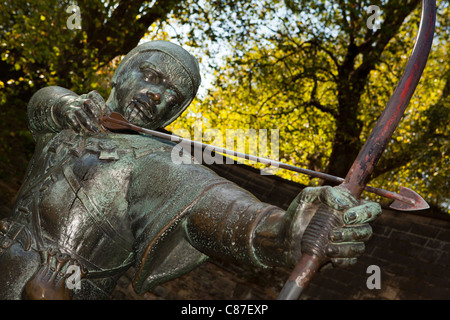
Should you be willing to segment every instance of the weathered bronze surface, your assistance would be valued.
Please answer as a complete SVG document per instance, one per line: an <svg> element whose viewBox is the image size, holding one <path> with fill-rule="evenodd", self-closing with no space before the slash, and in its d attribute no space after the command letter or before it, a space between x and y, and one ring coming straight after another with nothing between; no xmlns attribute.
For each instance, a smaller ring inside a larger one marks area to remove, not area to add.
<svg viewBox="0 0 450 320"><path fill-rule="evenodd" d="M287 211L259 201L251 194L217 175L205 167L189 160L180 165L170 161L173 144L153 138L128 133L110 132L100 125L102 116L117 111L132 123L150 129L165 126L178 117L189 105L196 93L200 83L198 64L195 58L179 46L163 41L152 41L136 47L122 61L113 77L111 94L106 103L97 92L79 95L61 87L47 87L36 92L28 106L29 127L36 141L36 149L10 216L0 222L0 299L107 299L118 278L133 265L136 270L133 285L139 294L155 285L179 276L191 270L210 257L221 257L263 268L295 265L301 255L300 244L304 230L320 205L344 212L343 219L344 228L334 229L326 246L327 254L335 265L352 265L364 249L364 243L371 235L369 223L382 211L377 203L361 203L343 189L327 187L308 188L299 194ZM72 287L67 284L74 274L67 271L79 267L79 286Z"/></svg>

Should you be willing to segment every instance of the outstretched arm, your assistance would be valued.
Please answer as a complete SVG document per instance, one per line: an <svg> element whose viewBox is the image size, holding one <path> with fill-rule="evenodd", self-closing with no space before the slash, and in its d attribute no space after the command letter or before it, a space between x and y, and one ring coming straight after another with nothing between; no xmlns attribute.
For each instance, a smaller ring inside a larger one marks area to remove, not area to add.
<svg viewBox="0 0 450 320"><path fill-rule="evenodd" d="M261 267L269 267L276 266L293 267L301 256L301 240L305 229L319 206L324 204L335 210L343 211L343 227L332 230L327 248L327 254L335 266L347 266L356 263L356 258L364 252L364 242L370 238L372 231L368 222L373 221L381 211L380 205L372 202L363 203L355 199L350 195L337 187L325 187L307 188L297 196L287 211L261 202L245 191L229 185L225 185L226 190L216 190L194 208L187 222L187 232L191 243L201 251L210 256L229 258Z"/></svg>
<svg viewBox="0 0 450 320"><path fill-rule="evenodd" d="M285 240L283 236L285 226L284 221L285 211L278 207L264 203L245 190L240 188L232 183L226 183L211 188L205 196L196 203L187 219L186 228L188 239L194 247L208 256L231 260L264 268L273 265L285 265L290 256L284 249ZM258 231L263 225L268 227Z"/></svg>
<svg viewBox="0 0 450 320"><path fill-rule="evenodd" d="M333 229L327 253L336 265L346 265L354 263L356 258L364 249L363 242L371 236L371 228L367 224L382 211L377 203L362 203L336 187L307 188L297 196L287 211L275 206L262 202L250 193L201 165L174 164L171 160L170 146L167 152L155 138L144 142L147 147L154 147L137 160L139 163L130 180L130 185L127 195L131 225L136 239L137 273L135 288L143 290L166 279L171 279L191 270L208 256L264 268L277 266L294 267L301 256L301 241L304 231L319 207L325 204L336 210L344 211L345 227ZM154 274L161 274L159 278Z"/></svg>

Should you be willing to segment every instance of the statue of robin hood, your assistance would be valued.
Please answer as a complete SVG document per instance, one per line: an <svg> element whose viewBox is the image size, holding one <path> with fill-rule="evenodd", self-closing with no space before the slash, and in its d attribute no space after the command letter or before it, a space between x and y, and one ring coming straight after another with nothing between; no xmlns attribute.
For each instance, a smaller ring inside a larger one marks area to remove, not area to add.
<svg viewBox="0 0 450 320"><path fill-rule="evenodd" d="M126 55L113 76L111 93L106 103L96 91L81 95L60 87L46 87L35 93L28 104L29 126L37 145L25 178L9 217L0 221L0 299L107 299L118 279L132 265L136 270L133 285L137 293L143 293L153 286L187 273L210 257L218 257L260 268L279 266L293 267L301 256L300 243L304 231L318 207L324 204L335 210L343 211L344 227L332 230L326 251L335 266L351 266L364 251L364 242L372 235L369 223L381 212L380 205L370 202L361 202L339 187L307 188L299 194L286 211L256 199L253 195L201 165L188 161L178 165L171 161L172 144L153 138L128 133L108 132L101 124L102 115L118 111L131 123L150 129L164 127L176 119L188 106L196 94L200 83L199 66L195 58L181 47L166 41L151 41L138 46ZM74 267L78 268L80 280L76 287L68 288L67 281Z"/></svg>

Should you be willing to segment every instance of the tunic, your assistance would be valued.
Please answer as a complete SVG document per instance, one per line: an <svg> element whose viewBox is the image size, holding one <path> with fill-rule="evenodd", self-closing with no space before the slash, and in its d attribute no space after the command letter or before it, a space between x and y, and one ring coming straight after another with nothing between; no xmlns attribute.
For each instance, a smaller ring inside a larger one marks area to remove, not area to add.
<svg viewBox="0 0 450 320"><path fill-rule="evenodd" d="M179 276L195 268L211 255L222 256L264 267L264 263L259 260L252 243L254 231L259 222L271 213L282 209L259 202L255 197L207 168L191 161L182 163L171 161L174 154L173 144L151 137L132 134L107 133L80 135L70 129L66 129L52 136L47 143L38 142L23 185L18 195L9 218L4 220L0 226L0 271L0 287L7 288L0 293L0 299L20 299L23 288L42 263L42 253L51 250L67 255L81 265L84 271L80 289L73 289L73 298L78 299L106 299L114 288L116 281L129 267L134 266L136 270L133 285L137 293L143 293L153 286ZM185 153L182 157L191 157Z"/></svg>

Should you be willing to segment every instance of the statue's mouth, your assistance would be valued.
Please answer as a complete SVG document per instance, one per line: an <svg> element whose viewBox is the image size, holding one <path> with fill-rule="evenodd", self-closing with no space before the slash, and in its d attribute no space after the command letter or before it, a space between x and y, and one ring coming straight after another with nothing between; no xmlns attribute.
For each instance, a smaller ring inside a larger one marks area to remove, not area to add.
<svg viewBox="0 0 450 320"><path fill-rule="evenodd" d="M135 120L139 119L144 122L147 122L154 119L155 115L155 106L152 101L142 98L136 95L130 102L126 110L126 118L131 122Z"/></svg>

